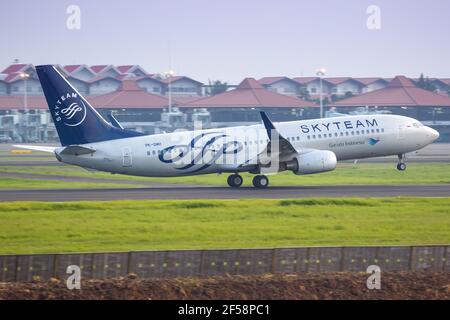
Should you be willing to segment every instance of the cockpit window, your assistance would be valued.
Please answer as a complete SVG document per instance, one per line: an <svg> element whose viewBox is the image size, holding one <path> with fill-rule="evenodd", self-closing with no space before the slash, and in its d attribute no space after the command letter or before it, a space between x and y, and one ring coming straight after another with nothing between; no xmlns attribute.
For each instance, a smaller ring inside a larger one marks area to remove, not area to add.
<svg viewBox="0 0 450 320"><path fill-rule="evenodd" d="M414 124L413 122L413 127L418 128L424 127L422 126L424 125L419 122L415 122Z"/></svg>

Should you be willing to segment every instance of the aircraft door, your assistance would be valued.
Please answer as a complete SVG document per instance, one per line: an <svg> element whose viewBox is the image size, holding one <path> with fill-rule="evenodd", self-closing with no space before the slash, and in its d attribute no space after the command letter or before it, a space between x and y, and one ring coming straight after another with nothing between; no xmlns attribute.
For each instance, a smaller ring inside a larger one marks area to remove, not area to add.
<svg viewBox="0 0 450 320"><path fill-rule="evenodd" d="M122 166L125 167L132 167L132 152L130 147L123 147L122 150Z"/></svg>

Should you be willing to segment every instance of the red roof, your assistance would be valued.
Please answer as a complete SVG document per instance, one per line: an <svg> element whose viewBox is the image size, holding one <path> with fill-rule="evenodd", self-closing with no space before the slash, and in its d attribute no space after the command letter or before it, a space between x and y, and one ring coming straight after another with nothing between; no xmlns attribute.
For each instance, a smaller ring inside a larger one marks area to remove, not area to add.
<svg viewBox="0 0 450 320"><path fill-rule="evenodd" d="M419 88L410 80L403 76L397 76L389 83L387 87L374 91L356 96L336 102L329 106L402 106L408 107L415 106L431 106L450 107L450 98Z"/></svg>
<svg viewBox="0 0 450 320"><path fill-rule="evenodd" d="M137 86L136 82L132 80L124 80L121 90L103 95L92 97L86 97L89 102L97 109L108 108L125 108L129 109L136 108L165 108L168 104L168 99L165 97L145 92L141 88ZM9 110L13 109L22 110L24 107L24 95L15 95L13 96L0 96L0 110ZM28 96L27 99L28 109L40 109L47 110L48 108L47 103L44 96ZM174 104L178 102L174 99Z"/></svg>
<svg viewBox="0 0 450 320"><path fill-rule="evenodd" d="M109 75L105 75L107 76L97 76L93 78L86 81L86 82L91 83L92 83L103 80L109 78L119 82L121 82L121 80Z"/></svg>
<svg viewBox="0 0 450 320"><path fill-rule="evenodd" d="M123 73L127 73L130 69L134 67L134 65L124 65L122 66L118 66L116 67L119 72Z"/></svg>
<svg viewBox="0 0 450 320"><path fill-rule="evenodd" d="M132 78L137 81L145 79L149 79L153 81L157 82L164 85L165 83L159 79L151 76L152 75L147 74L147 75L135 77Z"/></svg>
<svg viewBox="0 0 450 320"><path fill-rule="evenodd" d="M5 82L12 82L18 78L20 74L21 73L9 73L4 79Z"/></svg>
<svg viewBox="0 0 450 320"><path fill-rule="evenodd" d="M304 85L302 84L306 84L315 80L320 79L317 77L297 77L292 79L297 82L299 82L297 83Z"/></svg>
<svg viewBox="0 0 450 320"><path fill-rule="evenodd" d="M28 64L12 64L1 72L1 73L8 74L12 73L16 73L22 70Z"/></svg>
<svg viewBox="0 0 450 320"><path fill-rule="evenodd" d="M327 78L323 78L323 80L328 82L334 85L337 85L345 82L350 80L355 81L350 77L325 77Z"/></svg>
<svg viewBox="0 0 450 320"><path fill-rule="evenodd" d="M236 89L224 92L213 96L202 98L187 104L187 106L194 107L291 107L303 107L316 106L315 104L301 99L280 94L267 90L261 86L262 85L252 78L246 78L240 83Z"/></svg>
<svg viewBox="0 0 450 320"><path fill-rule="evenodd" d="M356 78L353 78L354 80L359 82L367 86L368 85L378 81L381 81L388 82L388 81L382 78L376 77L360 77Z"/></svg>
<svg viewBox="0 0 450 320"><path fill-rule="evenodd" d="M102 95L91 98L89 100L94 107L99 108L125 108L129 109L136 108L165 108L168 104L168 100L166 97L149 93L140 88L134 80L123 80L121 88L117 91Z"/></svg>
<svg viewBox="0 0 450 320"><path fill-rule="evenodd" d="M202 83L186 76L173 76L163 79L162 81L167 84L176 82L177 81L184 79L194 82L198 84L202 85Z"/></svg>
<svg viewBox="0 0 450 320"><path fill-rule="evenodd" d="M75 71L76 70L82 66L80 65L67 65L62 68L69 73L71 73Z"/></svg>
<svg viewBox="0 0 450 320"><path fill-rule="evenodd" d="M102 71L107 67L109 66L107 65L95 65L90 67L92 71L95 71L93 72L98 73Z"/></svg>
<svg viewBox="0 0 450 320"><path fill-rule="evenodd" d="M259 83L263 85L270 85L278 82L284 80L286 80L290 82L296 82L291 79L287 77L283 76L275 76L271 77L264 77L258 80Z"/></svg>
<svg viewBox="0 0 450 320"><path fill-rule="evenodd" d="M22 110L24 107L24 95L16 95L14 96L0 96L0 110L8 110L15 109ZM47 109L47 104L44 96L27 96L27 104L29 109Z"/></svg>
<svg viewBox="0 0 450 320"><path fill-rule="evenodd" d="M191 103L200 99L205 98L202 96L177 96L172 98L172 100L180 107L186 106Z"/></svg>

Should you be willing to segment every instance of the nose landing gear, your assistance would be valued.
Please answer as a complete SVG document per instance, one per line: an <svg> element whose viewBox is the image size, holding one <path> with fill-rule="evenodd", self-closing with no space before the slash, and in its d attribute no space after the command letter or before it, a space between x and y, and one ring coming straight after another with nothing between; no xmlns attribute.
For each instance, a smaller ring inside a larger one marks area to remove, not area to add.
<svg viewBox="0 0 450 320"><path fill-rule="evenodd" d="M400 171L404 171L406 170L405 155L406 154L399 154L398 156L398 160L397 169Z"/></svg>

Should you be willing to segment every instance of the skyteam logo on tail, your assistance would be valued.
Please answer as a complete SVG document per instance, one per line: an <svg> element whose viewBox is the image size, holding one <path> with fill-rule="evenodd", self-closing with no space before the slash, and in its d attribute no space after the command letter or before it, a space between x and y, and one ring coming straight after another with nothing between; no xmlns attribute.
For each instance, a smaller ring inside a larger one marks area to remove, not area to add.
<svg viewBox="0 0 450 320"><path fill-rule="evenodd" d="M56 103L53 109L54 114L54 118L56 122L62 122L66 125L72 127L78 126L85 120L86 116L86 107L83 101L79 98L77 93L73 92L74 93L68 93L61 96Z"/></svg>
<svg viewBox="0 0 450 320"><path fill-rule="evenodd" d="M369 145L373 146L377 144L380 140L381 139L377 139L371 138L368 140Z"/></svg>

